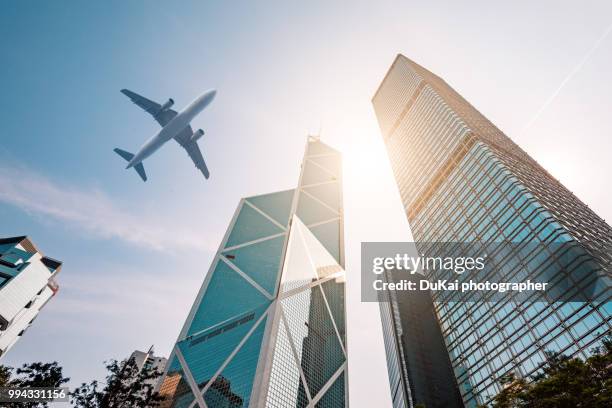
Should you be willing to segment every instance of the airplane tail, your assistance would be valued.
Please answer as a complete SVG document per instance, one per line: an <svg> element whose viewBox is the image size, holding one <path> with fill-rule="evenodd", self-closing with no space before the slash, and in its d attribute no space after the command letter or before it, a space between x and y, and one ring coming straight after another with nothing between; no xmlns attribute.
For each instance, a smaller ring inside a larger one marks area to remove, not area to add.
<svg viewBox="0 0 612 408"><path fill-rule="evenodd" d="M115 152L124 159L129 162L131 161L134 156L135 155L131 153L115 147L114 152ZM135 165L134 168L139 175L143 181L147 181L147 177L142 162Z"/></svg>

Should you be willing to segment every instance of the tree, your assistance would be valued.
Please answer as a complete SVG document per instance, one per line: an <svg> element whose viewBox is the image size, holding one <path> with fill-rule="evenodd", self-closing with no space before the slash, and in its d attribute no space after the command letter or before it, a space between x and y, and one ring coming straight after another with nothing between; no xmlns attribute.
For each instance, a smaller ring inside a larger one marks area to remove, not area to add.
<svg viewBox="0 0 612 408"><path fill-rule="evenodd" d="M503 389L493 400L493 408L577 408L581 407L596 408L607 408L612 406L612 338L608 336L602 341L602 345L592 350L593 354L584 361L579 358L571 357L553 352L547 352L547 361L540 366L540 372L536 375L531 377L531 381L516 377L512 374L508 374L500 379Z"/></svg>
<svg viewBox="0 0 612 408"><path fill-rule="evenodd" d="M80 408L145 408L156 407L162 399L154 390L156 381L163 373L145 364L140 370L133 358L120 362L115 360L105 363L108 373L104 386L95 380L83 384L70 394L73 406Z"/></svg>
<svg viewBox="0 0 612 408"><path fill-rule="evenodd" d="M12 372L12 367L0 366L0 387L6 387L10 381L11 374Z"/></svg>
<svg viewBox="0 0 612 408"><path fill-rule="evenodd" d="M36 363L25 364L16 370L10 367L0 366L0 386L5 387L25 388L40 387L61 387L70 380L64 377L62 367L56 362L48 363L34 362ZM5 407L34 408L48 407L48 402L33 402L31 403L5 403Z"/></svg>

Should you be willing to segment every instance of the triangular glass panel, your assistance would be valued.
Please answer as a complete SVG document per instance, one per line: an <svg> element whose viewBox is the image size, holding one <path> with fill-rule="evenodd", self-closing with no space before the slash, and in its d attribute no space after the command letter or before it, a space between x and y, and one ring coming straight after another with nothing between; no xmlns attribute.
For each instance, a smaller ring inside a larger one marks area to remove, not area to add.
<svg viewBox="0 0 612 408"><path fill-rule="evenodd" d="M291 212L291 208L295 190L293 189L269 194L260 195L247 198L247 200L280 224L284 226L288 225L289 217Z"/></svg>
<svg viewBox="0 0 612 408"><path fill-rule="evenodd" d="M242 207L230 234L225 247L229 247L241 244L283 232L283 230L257 211L247 204L245 202Z"/></svg>
<svg viewBox="0 0 612 408"><path fill-rule="evenodd" d="M344 370L342 372L327 391L323 395L315 405L315 408L333 408L342 407L346 406L345 379Z"/></svg>
<svg viewBox="0 0 612 408"><path fill-rule="evenodd" d="M338 212L341 206L340 197L340 183L328 183L326 184L317 185L310 187L304 187L303 190L306 191L311 195L315 197L329 206Z"/></svg>
<svg viewBox="0 0 612 408"><path fill-rule="evenodd" d="M299 229L301 233L309 255L309 257L314 266L319 278L322 278L344 270L339 266L337 261L307 227L306 227L296 215L293 222Z"/></svg>
<svg viewBox="0 0 612 408"><path fill-rule="evenodd" d="M312 295L313 287L307 290L299 292L281 300L281 305L295 346L299 361L302 361L303 343L308 334L308 325L310 309L310 300Z"/></svg>
<svg viewBox="0 0 612 408"><path fill-rule="evenodd" d="M345 311L345 280L343 275L341 278L336 279L332 279L321 284L321 287L324 293L326 299L339 335L344 346L346 346L346 334Z"/></svg>
<svg viewBox="0 0 612 408"><path fill-rule="evenodd" d="M160 396L164 399L164 403L166 406L173 407L188 408L194 400L195 397L187 380L183 369L177 357L174 357L172 360L160 386L159 391Z"/></svg>
<svg viewBox="0 0 612 408"><path fill-rule="evenodd" d="M339 152L323 143L319 141L314 141L316 142L312 142L308 143L308 147L307 156L313 155L326 154L339 154Z"/></svg>
<svg viewBox="0 0 612 408"><path fill-rule="evenodd" d="M227 321L191 336L177 343L177 345L184 357L188 367L200 389L206 385L248 333L249 331L265 311L267 307L263 307L256 310L246 312Z"/></svg>
<svg viewBox="0 0 612 408"><path fill-rule="evenodd" d="M289 238L282 272L281 283L281 292L286 292L300 287L307 286L312 282L318 279L318 277L310 259L300 229L301 222L295 217L294 217L289 234Z"/></svg>
<svg viewBox="0 0 612 408"><path fill-rule="evenodd" d="M339 155L328 155L324 156L316 157L311 157L308 159L318 164L334 174L334 175L339 176L341 172L341 160Z"/></svg>
<svg viewBox="0 0 612 408"><path fill-rule="evenodd" d="M229 363L215 380L204 395L204 399L208 407L248 407L249 405L253 383L261 349L262 341L265 329L266 319L264 319L253 332Z"/></svg>
<svg viewBox="0 0 612 408"><path fill-rule="evenodd" d="M340 219L331 221L308 228L316 238L336 260L339 264L340 260Z"/></svg>
<svg viewBox="0 0 612 408"><path fill-rule="evenodd" d="M247 311L256 309L261 306L267 306L271 301L223 261L219 260L215 268L211 279L201 302L198 306L188 332L189 336L193 335L212 326L235 318L242 315Z"/></svg>
<svg viewBox="0 0 612 408"><path fill-rule="evenodd" d="M319 183L335 181L337 179L335 175L323 169L319 166L311 162L307 159L304 163L304 168L301 183L302 186Z"/></svg>
<svg viewBox="0 0 612 408"><path fill-rule="evenodd" d="M282 300L281 304L288 324L291 337L298 352L301 366L311 395L316 395L345 361L344 353L325 303L320 286L315 287L299 292Z"/></svg>
<svg viewBox="0 0 612 408"><path fill-rule="evenodd" d="M306 225L319 222L326 221L333 218L339 217L338 213L317 201L303 192L301 192L296 213Z"/></svg>
<svg viewBox="0 0 612 408"><path fill-rule="evenodd" d="M274 352L267 398L265 406L269 408L306 407L309 401L307 397L303 391L304 389L300 374L299 367L295 359L284 323L281 318L278 327L276 341L274 348Z"/></svg>
<svg viewBox="0 0 612 408"><path fill-rule="evenodd" d="M285 234L278 237L231 250L225 251L222 254L232 263L251 278L271 295L274 295L277 281L277 277L279 273L282 253L285 240Z"/></svg>

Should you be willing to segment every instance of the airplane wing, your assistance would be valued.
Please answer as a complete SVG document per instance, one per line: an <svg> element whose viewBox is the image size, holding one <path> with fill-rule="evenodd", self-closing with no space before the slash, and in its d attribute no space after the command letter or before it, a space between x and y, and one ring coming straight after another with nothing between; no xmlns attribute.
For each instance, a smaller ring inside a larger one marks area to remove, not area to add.
<svg viewBox="0 0 612 408"><path fill-rule="evenodd" d="M194 163L196 168L200 170L206 179L209 179L210 174L198 145L196 141L191 141L191 136L193 133L191 126L187 126L184 130L179 133L174 139L184 148Z"/></svg>
<svg viewBox="0 0 612 408"><path fill-rule="evenodd" d="M122 93L130 98L132 102L153 116L153 117L162 127L166 125L170 120L176 116L177 112L171 109L161 110L162 106L159 104L146 98L127 89L122 89L121 92Z"/></svg>

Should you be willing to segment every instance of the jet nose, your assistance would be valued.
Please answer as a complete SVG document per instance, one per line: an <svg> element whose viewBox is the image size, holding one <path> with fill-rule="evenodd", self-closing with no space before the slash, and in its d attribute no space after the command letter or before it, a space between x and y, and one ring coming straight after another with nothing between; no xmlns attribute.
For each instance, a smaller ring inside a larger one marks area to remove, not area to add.
<svg viewBox="0 0 612 408"><path fill-rule="evenodd" d="M198 105L200 106L200 109L203 109L210 104L215 97L216 95L216 91L217 90L213 89L204 93L199 99Z"/></svg>
<svg viewBox="0 0 612 408"><path fill-rule="evenodd" d="M209 102L210 103L215 97L217 93L217 90L215 89L208 91L207 99Z"/></svg>

